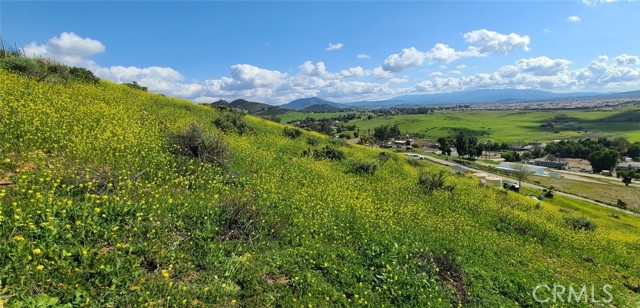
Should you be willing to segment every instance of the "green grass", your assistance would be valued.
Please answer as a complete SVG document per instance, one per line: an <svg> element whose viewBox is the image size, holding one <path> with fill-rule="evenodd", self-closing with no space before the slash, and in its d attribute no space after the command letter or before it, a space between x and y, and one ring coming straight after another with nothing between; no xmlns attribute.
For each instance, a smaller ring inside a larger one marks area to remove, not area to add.
<svg viewBox="0 0 640 308"><path fill-rule="evenodd" d="M630 210L640 212L640 191L634 187L628 187L614 184L589 182L569 179L560 179L548 177L536 176L530 176L529 181L548 187L553 186L559 190L591 199L615 206L619 199L625 202Z"/></svg>
<svg viewBox="0 0 640 308"><path fill-rule="evenodd" d="M406 115L379 117L369 120L361 119L349 122L358 126L361 132L372 131L376 126L398 124L402 132L421 134L430 140L453 135L456 129L467 129L477 133L481 141L491 139L495 141L512 143L516 142L549 141L556 139L589 138L625 136L631 141L640 141L640 106L634 105L627 105L621 108L609 111L565 110L539 111L488 110L470 111L446 111L425 115ZM564 115L578 119L567 124L557 125L555 129L542 128L539 126L558 115ZM302 113L296 112L279 116L288 120L303 118L309 115ZM575 127L583 128L575 131ZM559 133L553 133L556 128Z"/></svg>
<svg viewBox="0 0 640 308"><path fill-rule="evenodd" d="M0 189L0 299L7 306L36 306L35 302L69 303L75 306L309 306L442 306L502 307L537 306L530 294L537 284L613 285L615 306L637 306L640 300L636 289L640 283L640 218L619 213L617 219L606 209L561 197L537 206L536 200L498 188L481 186L471 177L449 174L444 184L455 186L451 192L435 189L428 194L418 186L419 173L436 173L443 168L428 164L410 165L405 158L395 154L373 172L353 172L353 165L378 163L379 150L360 147L331 145L346 153L343 161L318 160L300 155L306 150L323 149L330 141L318 134L306 132L295 140L284 135L282 125L252 117L244 117L249 128L243 135L218 130L213 121L222 115L210 108L105 82L95 85L39 81L0 70L0 159L3 175L14 184ZM205 159L179 155L172 140L194 124L201 128L205 141L215 136L224 142L207 142L207 147L225 145L231 161L219 167ZM586 218L598 225L594 232L575 231L564 221L566 216ZM310 135L321 141L313 147L306 142Z"/></svg>

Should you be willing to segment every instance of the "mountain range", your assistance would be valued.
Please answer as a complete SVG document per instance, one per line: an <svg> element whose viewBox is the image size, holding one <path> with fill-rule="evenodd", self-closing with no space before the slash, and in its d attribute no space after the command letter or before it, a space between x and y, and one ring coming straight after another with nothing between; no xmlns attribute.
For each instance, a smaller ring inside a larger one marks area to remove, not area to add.
<svg viewBox="0 0 640 308"><path fill-rule="evenodd" d="M557 99L569 99L594 97L607 98L636 97L640 96L640 91L635 91L615 93L580 92L562 93L558 93L536 90L504 89L481 89L483 90L462 91L432 94L416 94L400 96L385 100L371 101L361 101L346 103L339 103L326 100L316 97L298 99L286 104L278 106L281 108L297 110L312 109L308 111L323 111L338 110L341 108L359 108L374 107L378 108L391 107L402 107L420 105L440 105L463 104L490 103L502 103L552 100Z"/></svg>

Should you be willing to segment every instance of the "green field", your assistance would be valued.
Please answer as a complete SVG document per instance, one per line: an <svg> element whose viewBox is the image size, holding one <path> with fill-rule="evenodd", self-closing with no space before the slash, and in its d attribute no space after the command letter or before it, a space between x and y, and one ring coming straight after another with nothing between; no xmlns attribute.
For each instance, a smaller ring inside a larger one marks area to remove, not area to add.
<svg viewBox="0 0 640 308"><path fill-rule="evenodd" d="M517 142L550 141L558 139L591 138L625 136L632 142L640 140L640 106L634 105L628 105L609 111L565 110L536 111L490 110L466 111L444 111L426 115L406 115L377 117L370 120L362 119L355 120L350 122L358 127L361 132L373 131L375 127L387 124L398 124L401 131L404 132L424 135L426 140L434 140L440 137L451 136L459 129L465 129L473 131L481 141L489 139L500 142L513 143ZM541 128L540 125L559 115L563 115L573 119L552 129L548 128ZM315 117L322 114L307 114L299 112L278 116L288 120L310 116ZM332 116L336 114L326 114Z"/></svg>
<svg viewBox="0 0 640 308"><path fill-rule="evenodd" d="M443 167L412 161L394 154L384 163L379 160L380 149L336 145L317 133L306 132L294 139L284 135L284 125L249 116L234 122L235 128L218 124L227 114L217 110L103 81L96 85L40 81L0 69L0 178L5 184L0 189L0 306L46 307L61 303L70 306L115 307L159 306L164 307L327 307L331 306L414 307L538 307L530 293L540 283L595 287L595 299L606 298L601 286L610 284L615 307L637 307L640 303L640 218L590 204L563 198L543 202L499 188L483 186L469 176L448 173L443 185L419 186L419 179L438 174ZM301 154L341 150L345 159L330 160ZM574 222L581 217L597 226L586 231ZM357 166L373 167L372 175L357 171ZM591 306L573 302L556 306ZM432 116L445 123L446 114ZM386 119L376 119L365 123L375 125ZM184 141L198 150L189 152ZM506 123L499 133L508 134Z"/></svg>

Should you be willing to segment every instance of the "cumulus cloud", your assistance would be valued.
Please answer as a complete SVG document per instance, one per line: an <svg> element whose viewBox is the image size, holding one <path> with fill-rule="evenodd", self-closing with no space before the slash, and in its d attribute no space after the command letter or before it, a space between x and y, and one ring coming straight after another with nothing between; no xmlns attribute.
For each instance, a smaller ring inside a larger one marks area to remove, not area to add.
<svg viewBox="0 0 640 308"><path fill-rule="evenodd" d="M569 22L573 23L577 23L581 21L581 18L578 16L570 16L565 19Z"/></svg>
<svg viewBox="0 0 640 308"><path fill-rule="evenodd" d="M371 56L367 54L358 54L356 57L359 59L371 59Z"/></svg>
<svg viewBox="0 0 640 308"><path fill-rule="evenodd" d="M340 72L340 76L347 78L352 77L360 77L365 75L365 71L362 67L358 66L356 67L352 67L345 70L343 70Z"/></svg>
<svg viewBox="0 0 640 308"><path fill-rule="evenodd" d="M541 56L543 57L530 58L518 60L516 63L516 66L520 71L530 73L537 76L549 76L557 74L559 72L567 70L567 69L572 62L564 59L551 59L547 57Z"/></svg>
<svg viewBox="0 0 640 308"><path fill-rule="evenodd" d="M525 51L529 51L528 45L530 44L530 39L527 35L522 36L515 33L511 33L507 35L485 29L468 32L463 36L467 43L471 44L470 50L478 51L481 54L490 54L494 53L499 54L507 54L513 50L517 49L521 49Z"/></svg>
<svg viewBox="0 0 640 308"><path fill-rule="evenodd" d="M344 45L341 43L337 43L335 44L329 43L327 48L324 49L327 51L332 51L341 49Z"/></svg>
<svg viewBox="0 0 640 308"><path fill-rule="evenodd" d="M427 56L425 53L421 52L414 47L413 47L403 49L400 53L391 55L386 58L383 63L382 68L387 71L393 72L397 72L405 70L414 67L422 65L424 61Z"/></svg>
<svg viewBox="0 0 640 308"><path fill-rule="evenodd" d="M24 47L25 54L30 57L40 57L52 59L74 66L86 66L94 64L87 57L104 52L106 49L102 43L96 40L88 38L83 38L72 32L64 32L58 37L54 37L44 44L38 44L33 42Z"/></svg>
<svg viewBox="0 0 640 308"><path fill-rule="evenodd" d="M518 50L529 51L530 40L529 36L516 34L517 33L504 34L484 29L472 31L464 34L463 37L465 41L469 46L464 50L456 50L448 45L443 43L437 43L429 51L421 51L413 47L403 49L400 53L390 55L384 61L382 67L386 70L392 72L398 72L422 65L427 58L431 64L435 62L446 63L450 63L459 59L463 58L488 56L494 54L508 54L513 51Z"/></svg>
<svg viewBox="0 0 640 308"><path fill-rule="evenodd" d="M434 74L431 79L425 80L416 84L413 90L423 92L443 92L484 88L538 89L558 91L594 90L611 89L609 90L636 88L640 87L640 69L637 57L624 54L611 60L606 55L598 56L585 67L570 70L571 61L564 59L551 59L547 57L541 57L521 59L517 61L512 65L506 65L491 73L482 73L466 76L457 76L453 74Z"/></svg>
<svg viewBox="0 0 640 308"><path fill-rule="evenodd" d="M628 54L623 54L615 58L616 61L618 65L627 65L640 64L640 57L636 56L626 55Z"/></svg>

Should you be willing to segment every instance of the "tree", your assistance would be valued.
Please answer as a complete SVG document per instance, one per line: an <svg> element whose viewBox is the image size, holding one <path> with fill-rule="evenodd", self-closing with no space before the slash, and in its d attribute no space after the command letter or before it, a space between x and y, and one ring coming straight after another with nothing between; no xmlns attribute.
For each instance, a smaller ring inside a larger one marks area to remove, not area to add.
<svg viewBox="0 0 640 308"><path fill-rule="evenodd" d="M485 147L485 145L481 143L475 146L473 152L474 156L479 157L481 157L484 151Z"/></svg>
<svg viewBox="0 0 640 308"><path fill-rule="evenodd" d="M452 143L450 139L448 138L442 137L437 140L437 141L439 145L438 149L444 154L448 156L450 156L452 151L451 150L451 145Z"/></svg>
<svg viewBox="0 0 640 308"><path fill-rule="evenodd" d="M468 154L469 154L470 151L469 146L469 140L465 133L461 132L456 136L455 141L456 150L457 152L459 157L463 157Z"/></svg>
<svg viewBox="0 0 640 308"><path fill-rule="evenodd" d="M522 181L527 179L531 172L524 165L520 164L514 164L513 166L513 170L515 171L511 172L518 181L519 188L520 186L521 188L521 183Z"/></svg>
<svg viewBox="0 0 640 308"><path fill-rule="evenodd" d="M630 143L626 137L622 136L618 137L616 137L613 141L611 146L616 150L621 153L624 153L629 148L630 144Z"/></svg>
<svg viewBox="0 0 640 308"><path fill-rule="evenodd" d="M617 164L620 158L620 153L614 150L607 150L597 151L590 154L587 158L591 165L594 172L600 172L603 170L612 170Z"/></svg>
<svg viewBox="0 0 640 308"><path fill-rule="evenodd" d="M640 142L635 142L628 147L626 154L627 156L632 158L633 159L640 157Z"/></svg>
<svg viewBox="0 0 640 308"><path fill-rule="evenodd" d="M627 186L629 186L632 182L634 178L638 177L638 176L634 170L624 170L626 171L622 171L618 172L618 176L621 177L622 177L622 182Z"/></svg>

